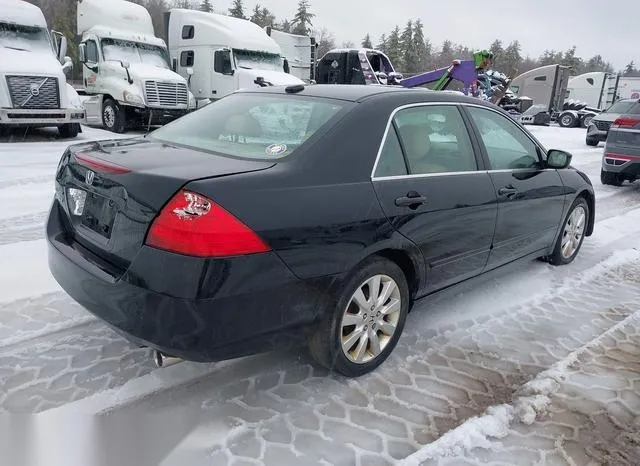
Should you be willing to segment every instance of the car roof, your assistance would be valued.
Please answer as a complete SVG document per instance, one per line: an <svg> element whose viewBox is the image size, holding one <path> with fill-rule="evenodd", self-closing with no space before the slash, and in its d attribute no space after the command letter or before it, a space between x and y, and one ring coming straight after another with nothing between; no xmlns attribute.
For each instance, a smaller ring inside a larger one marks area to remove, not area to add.
<svg viewBox="0 0 640 466"><path fill-rule="evenodd" d="M360 102L372 97L388 95L393 96L410 96L415 95L417 102L431 101L438 102L444 102L477 103L491 105L480 99L466 96L457 92L441 91L435 91L424 88L406 88L401 86L385 85L360 85L338 84L316 84L312 85L304 85L304 89L291 93L295 95L343 100L355 102ZM287 88L294 88L300 85L290 86L272 86L260 88L249 88L236 92L240 93L256 93L287 94Z"/></svg>

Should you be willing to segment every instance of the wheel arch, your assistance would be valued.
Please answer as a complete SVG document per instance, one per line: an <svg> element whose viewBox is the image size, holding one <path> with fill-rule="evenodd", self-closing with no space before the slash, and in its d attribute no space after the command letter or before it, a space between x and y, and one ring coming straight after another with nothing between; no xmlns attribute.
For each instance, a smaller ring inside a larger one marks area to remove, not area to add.
<svg viewBox="0 0 640 466"><path fill-rule="evenodd" d="M586 232L585 231L585 236L590 236L593 234L595 223L595 197L593 193L586 189L581 191L576 198L583 197L587 202L589 209L590 214Z"/></svg>

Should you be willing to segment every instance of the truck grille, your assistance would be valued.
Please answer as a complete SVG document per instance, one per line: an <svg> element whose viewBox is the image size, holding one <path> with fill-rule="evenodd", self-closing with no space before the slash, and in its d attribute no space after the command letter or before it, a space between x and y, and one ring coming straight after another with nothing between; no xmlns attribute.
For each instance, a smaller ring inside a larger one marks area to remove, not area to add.
<svg viewBox="0 0 640 466"><path fill-rule="evenodd" d="M24 76L7 76L6 79L12 102L13 108L30 109L60 109L60 100L58 83L58 79L54 77Z"/></svg>
<svg viewBox="0 0 640 466"><path fill-rule="evenodd" d="M612 124L612 122L593 120L595 121L593 121L598 129L598 130L602 131L606 131L608 132Z"/></svg>
<svg viewBox="0 0 640 466"><path fill-rule="evenodd" d="M165 107L170 107L187 106L188 102L188 92L186 84L177 83L150 81L145 81L145 93L148 106Z"/></svg>

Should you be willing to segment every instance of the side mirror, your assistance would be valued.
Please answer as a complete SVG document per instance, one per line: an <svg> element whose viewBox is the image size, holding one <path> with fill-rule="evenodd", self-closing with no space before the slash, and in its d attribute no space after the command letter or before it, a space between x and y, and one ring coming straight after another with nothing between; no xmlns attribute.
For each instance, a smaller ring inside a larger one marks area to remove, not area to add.
<svg viewBox="0 0 640 466"><path fill-rule="evenodd" d="M130 67L130 63L127 61L122 61L121 63L122 67L128 70Z"/></svg>
<svg viewBox="0 0 640 466"><path fill-rule="evenodd" d="M552 149L548 151L547 156L547 167L555 169L563 169L567 168L570 164L572 159L572 154L561 150Z"/></svg>
<svg viewBox="0 0 640 466"><path fill-rule="evenodd" d="M233 75L234 72L231 61L231 51L228 49L221 49L214 52L214 71L221 74L228 75Z"/></svg>
<svg viewBox="0 0 640 466"><path fill-rule="evenodd" d="M73 67L73 63L70 57L66 56L64 58L64 62L62 65L63 72L66 74L68 74L72 71Z"/></svg>
<svg viewBox="0 0 640 466"><path fill-rule="evenodd" d="M194 73L194 71L192 67L188 67L187 69L186 67L186 73L188 76L192 76Z"/></svg>
<svg viewBox="0 0 640 466"><path fill-rule="evenodd" d="M65 36L60 36L60 41L58 53L58 57L61 61L64 60L66 61L67 56L66 58L68 44L67 39Z"/></svg>
<svg viewBox="0 0 640 466"><path fill-rule="evenodd" d="M83 44L79 44L78 49L78 58L81 63L86 63L86 44L82 43Z"/></svg>
<svg viewBox="0 0 640 466"><path fill-rule="evenodd" d="M172 58L171 67L172 71L176 72L177 70L177 66L178 62L176 57L174 57Z"/></svg>

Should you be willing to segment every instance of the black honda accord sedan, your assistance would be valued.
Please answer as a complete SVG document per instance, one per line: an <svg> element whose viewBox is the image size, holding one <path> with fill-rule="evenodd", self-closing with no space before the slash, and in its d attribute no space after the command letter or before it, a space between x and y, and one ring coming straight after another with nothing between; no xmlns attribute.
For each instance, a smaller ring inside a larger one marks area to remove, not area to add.
<svg viewBox="0 0 640 466"><path fill-rule="evenodd" d="M71 145L61 158L56 175L56 190L47 224L50 269L61 286L83 306L136 344L153 348L160 362L168 356L171 360L216 361L307 343L316 361L348 377L372 371L390 355L400 336L413 301L517 260L543 258L556 265L571 263L594 227L594 193L588 176L570 167L571 154L547 149L497 106L453 93L377 86L313 85L238 91L143 137Z"/></svg>

